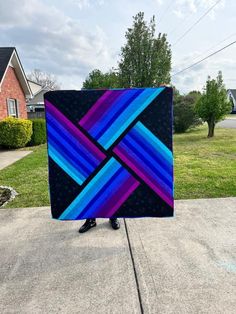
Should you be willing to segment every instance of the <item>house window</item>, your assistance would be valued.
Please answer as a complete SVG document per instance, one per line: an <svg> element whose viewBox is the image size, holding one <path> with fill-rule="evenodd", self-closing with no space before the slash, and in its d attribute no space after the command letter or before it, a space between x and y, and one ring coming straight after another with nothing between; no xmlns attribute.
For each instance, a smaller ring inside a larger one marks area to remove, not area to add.
<svg viewBox="0 0 236 314"><path fill-rule="evenodd" d="M7 103L8 107L8 115L14 117L18 117L18 111L17 100L15 99L8 99Z"/></svg>

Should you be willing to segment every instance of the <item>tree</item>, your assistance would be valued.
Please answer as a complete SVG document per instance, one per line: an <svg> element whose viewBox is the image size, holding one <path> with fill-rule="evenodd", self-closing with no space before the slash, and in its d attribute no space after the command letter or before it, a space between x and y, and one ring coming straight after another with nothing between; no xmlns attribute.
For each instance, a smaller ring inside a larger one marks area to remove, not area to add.
<svg viewBox="0 0 236 314"><path fill-rule="evenodd" d="M35 69L28 75L28 79L33 81L39 84L44 88L46 88L52 90L60 89L60 86L55 76L50 74L51 73L44 72L39 69Z"/></svg>
<svg viewBox="0 0 236 314"><path fill-rule="evenodd" d="M176 133L181 133L185 132L189 129L201 124L201 122L195 111L195 106L197 99L197 97L200 97L195 93L192 92L187 95L181 95L177 93L174 94L174 129Z"/></svg>
<svg viewBox="0 0 236 314"><path fill-rule="evenodd" d="M85 81L84 80L83 87L85 89L89 89L108 88L118 88L119 86L119 76L117 72L113 69L108 72L104 73L97 69L96 69L89 73L89 74Z"/></svg>
<svg viewBox="0 0 236 314"><path fill-rule="evenodd" d="M149 26L144 19L144 12L140 12L135 16L133 18L133 27L128 29L125 36L127 41L125 45L121 49L121 59L119 63L119 69L121 81L121 85L124 87L154 87L163 84L170 84L171 57L171 51L170 46L167 41L166 34L159 33L157 37L155 35L155 31L156 27L155 22L155 16L151 17Z"/></svg>
<svg viewBox="0 0 236 314"><path fill-rule="evenodd" d="M208 126L208 136L209 138L214 136L214 132L216 123L224 119L225 115L230 112L231 108L231 104L227 97L227 92L223 83L223 78L220 70L216 79L211 79L209 75L203 93L201 97L198 101L196 105L196 110L199 116L202 120L207 122Z"/></svg>

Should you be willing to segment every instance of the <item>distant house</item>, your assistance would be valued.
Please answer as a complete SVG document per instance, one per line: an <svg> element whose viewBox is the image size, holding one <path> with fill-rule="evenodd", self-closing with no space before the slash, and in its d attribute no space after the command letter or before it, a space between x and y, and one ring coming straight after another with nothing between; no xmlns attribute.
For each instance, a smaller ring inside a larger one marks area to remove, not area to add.
<svg viewBox="0 0 236 314"><path fill-rule="evenodd" d="M230 100L231 100L233 105L232 106L232 113L236 113L236 89L230 89L226 92L228 92L228 96Z"/></svg>
<svg viewBox="0 0 236 314"><path fill-rule="evenodd" d="M42 88L42 87L35 93L34 93L32 98L27 102L27 111L30 112L43 112L45 111L44 106L44 94L51 90L48 88Z"/></svg>
<svg viewBox="0 0 236 314"><path fill-rule="evenodd" d="M30 99L32 96L31 88L30 87L18 55L16 49L13 47L0 47L0 120L10 116L14 117L27 118L27 114L26 99Z"/></svg>

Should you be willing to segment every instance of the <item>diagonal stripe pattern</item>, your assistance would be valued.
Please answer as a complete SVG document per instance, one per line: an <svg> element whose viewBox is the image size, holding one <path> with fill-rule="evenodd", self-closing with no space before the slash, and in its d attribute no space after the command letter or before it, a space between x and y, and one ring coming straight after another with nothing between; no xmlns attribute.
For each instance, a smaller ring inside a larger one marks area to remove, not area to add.
<svg viewBox="0 0 236 314"><path fill-rule="evenodd" d="M139 121L127 132L128 128L166 87L158 88L122 89L105 91L78 123L78 127L73 123L49 101L45 100L48 142L48 154L60 168L64 170L77 184L81 185L85 182L82 190L57 218L61 220L73 220L100 217L112 217L120 207L139 186L143 184L148 186L169 206L173 209L173 154L162 141ZM118 143L112 149L107 156L98 148L102 146L107 151L117 141Z"/></svg>
<svg viewBox="0 0 236 314"><path fill-rule="evenodd" d="M164 87L162 88L147 88L135 89L113 90L107 91L94 105L80 121L79 124L101 145L107 150L139 115L143 110L147 108L154 99L163 91Z"/></svg>
<svg viewBox="0 0 236 314"><path fill-rule="evenodd" d="M106 164L90 182L86 186L78 196L62 214L58 219L68 220L84 219L94 217L111 217L120 206L138 186L139 182L134 179L130 173L115 160L115 158L111 158Z"/></svg>
<svg viewBox="0 0 236 314"><path fill-rule="evenodd" d="M49 101L45 101L46 111L48 142L48 148L49 156L69 175L80 185L86 180L86 179L106 157L84 134L54 106Z"/></svg>
<svg viewBox="0 0 236 314"><path fill-rule="evenodd" d="M172 152L139 121L125 136L113 150L116 155L127 165L148 185L168 204L172 207L173 205L173 163Z"/></svg>

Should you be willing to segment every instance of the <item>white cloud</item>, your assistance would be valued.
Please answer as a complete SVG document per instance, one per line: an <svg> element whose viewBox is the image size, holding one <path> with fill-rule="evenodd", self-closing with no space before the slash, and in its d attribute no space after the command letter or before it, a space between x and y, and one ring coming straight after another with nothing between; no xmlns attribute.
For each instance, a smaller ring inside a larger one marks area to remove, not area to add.
<svg viewBox="0 0 236 314"><path fill-rule="evenodd" d="M61 11L52 6L47 6L42 2L35 0L28 1L22 0L20 3L16 0L9 0L0 3L0 41L7 46L11 45L16 47L27 71L37 68L50 72L60 78L73 77L74 81L80 82L92 69L97 68L105 70L114 65L115 61L111 54L108 45L108 41L104 32L99 26L94 25L93 32L88 32L82 28L78 21L67 16ZM67 79L63 84L65 88L69 88Z"/></svg>
<svg viewBox="0 0 236 314"><path fill-rule="evenodd" d="M174 6L172 6L176 8L172 11L177 17L182 18L192 13L196 13L201 12L203 13L212 7L216 2L216 0L176 0L176 2ZM225 0L222 0L217 4L211 12L209 12L209 17L214 20L217 11L221 10L225 5Z"/></svg>
<svg viewBox="0 0 236 314"><path fill-rule="evenodd" d="M92 0L94 1L90 0L73 0L73 3L77 5L79 8L80 9L88 8L94 5L98 5L100 6L104 4L106 2L103 0Z"/></svg>

